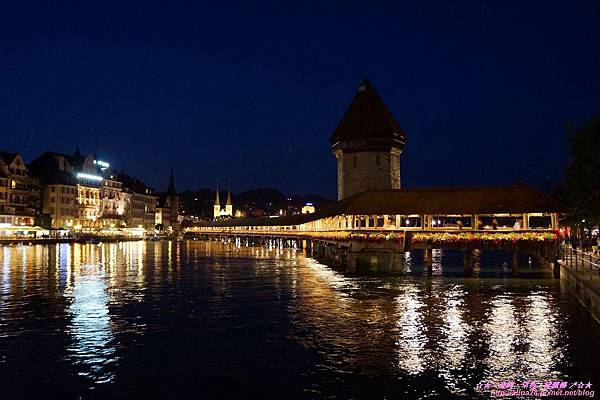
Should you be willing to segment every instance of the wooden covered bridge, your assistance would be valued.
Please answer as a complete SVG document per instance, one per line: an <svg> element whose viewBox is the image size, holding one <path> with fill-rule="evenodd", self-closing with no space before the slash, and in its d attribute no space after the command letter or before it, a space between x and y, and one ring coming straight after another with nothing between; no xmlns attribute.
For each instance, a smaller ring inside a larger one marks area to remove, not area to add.
<svg viewBox="0 0 600 400"><path fill-rule="evenodd" d="M518 272L518 253L529 254L546 263L554 263L558 255L559 216L563 209L562 205L549 196L526 185L515 185L502 187L400 189L363 192L337 202L314 213L270 218L227 219L194 223L186 228L186 236L207 238L230 237L260 240L280 239L300 244L314 255L346 266L349 271L355 270L357 261L367 254L370 263L394 270L396 256L412 249L423 249L426 262L431 259L432 248L463 250L464 267L469 270L473 251L496 249L511 251L513 255L513 272Z"/></svg>

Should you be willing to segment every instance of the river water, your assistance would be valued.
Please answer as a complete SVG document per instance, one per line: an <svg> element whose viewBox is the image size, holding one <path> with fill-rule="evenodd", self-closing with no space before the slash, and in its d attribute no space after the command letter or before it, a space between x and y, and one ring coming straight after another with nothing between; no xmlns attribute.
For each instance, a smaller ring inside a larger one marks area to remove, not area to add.
<svg viewBox="0 0 600 400"><path fill-rule="evenodd" d="M460 254L434 252L434 271L431 279L423 275L421 253L406 254L406 273L400 276L346 276L292 249L193 241L177 241L92 244L71 244L0 247L0 379L3 399L39 396L43 398L185 398L399 398L481 398L487 395L475 387L486 382L564 381L600 383L600 326L550 273L525 262L517 279L512 277L502 254L484 255L470 276L463 275Z"/></svg>

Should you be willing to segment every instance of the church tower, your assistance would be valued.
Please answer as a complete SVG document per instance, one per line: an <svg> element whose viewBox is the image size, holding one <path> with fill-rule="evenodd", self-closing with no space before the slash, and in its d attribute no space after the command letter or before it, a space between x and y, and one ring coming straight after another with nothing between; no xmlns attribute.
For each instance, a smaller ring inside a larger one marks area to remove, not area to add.
<svg viewBox="0 0 600 400"><path fill-rule="evenodd" d="M225 206L225 214L228 216L232 216L233 214L233 208L231 198L231 191L229 190L228 192L226 205Z"/></svg>
<svg viewBox="0 0 600 400"><path fill-rule="evenodd" d="M175 188L174 175L172 167L171 169L170 178L168 187L167 192L167 199L170 206L170 226L174 227L178 223L179 207L179 197Z"/></svg>
<svg viewBox="0 0 600 400"><path fill-rule="evenodd" d="M400 156L404 148L406 135L392 115L369 81L365 79L360 85L356 94L337 127L329 140L332 146L332 151L337 160L337 184L338 200L369 190L400 189Z"/></svg>
<svg viewBox="0 0 600 400"><path fill-rule="evenodd" d="M221 210L219 194L219 189L217 184L216 197L215 202L213 208L214 218L217 219L221 214Z"/></svg>

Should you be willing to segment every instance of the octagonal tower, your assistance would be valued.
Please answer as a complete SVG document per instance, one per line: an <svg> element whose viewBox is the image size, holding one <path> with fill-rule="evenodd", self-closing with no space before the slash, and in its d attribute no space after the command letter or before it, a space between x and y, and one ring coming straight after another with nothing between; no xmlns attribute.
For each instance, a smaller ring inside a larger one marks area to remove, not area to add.
<svg viewBox="0 0 600 400"><path fill-rule="evenodd" d="M356 94L347 110L329 140L332 146L332 151L337 160L337 184L338 200L369 190L394 189L400 189L400 157L404 148L406 135L368 80L365 79L360 85Z"/></svg>

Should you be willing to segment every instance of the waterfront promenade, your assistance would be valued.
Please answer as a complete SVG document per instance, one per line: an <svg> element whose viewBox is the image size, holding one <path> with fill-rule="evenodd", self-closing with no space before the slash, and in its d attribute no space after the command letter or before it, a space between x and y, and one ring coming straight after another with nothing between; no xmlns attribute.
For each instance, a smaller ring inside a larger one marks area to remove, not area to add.
<svg viewBox="0 0 600 400"><path fill-rule="evenodd" d="M584 252L580 249L574 249L570 246L562 246L561 251L561 259L559 260L561 281L565 283L573 294L590 312L596 320L600 323L600 257L590 252Z"/></svg>

